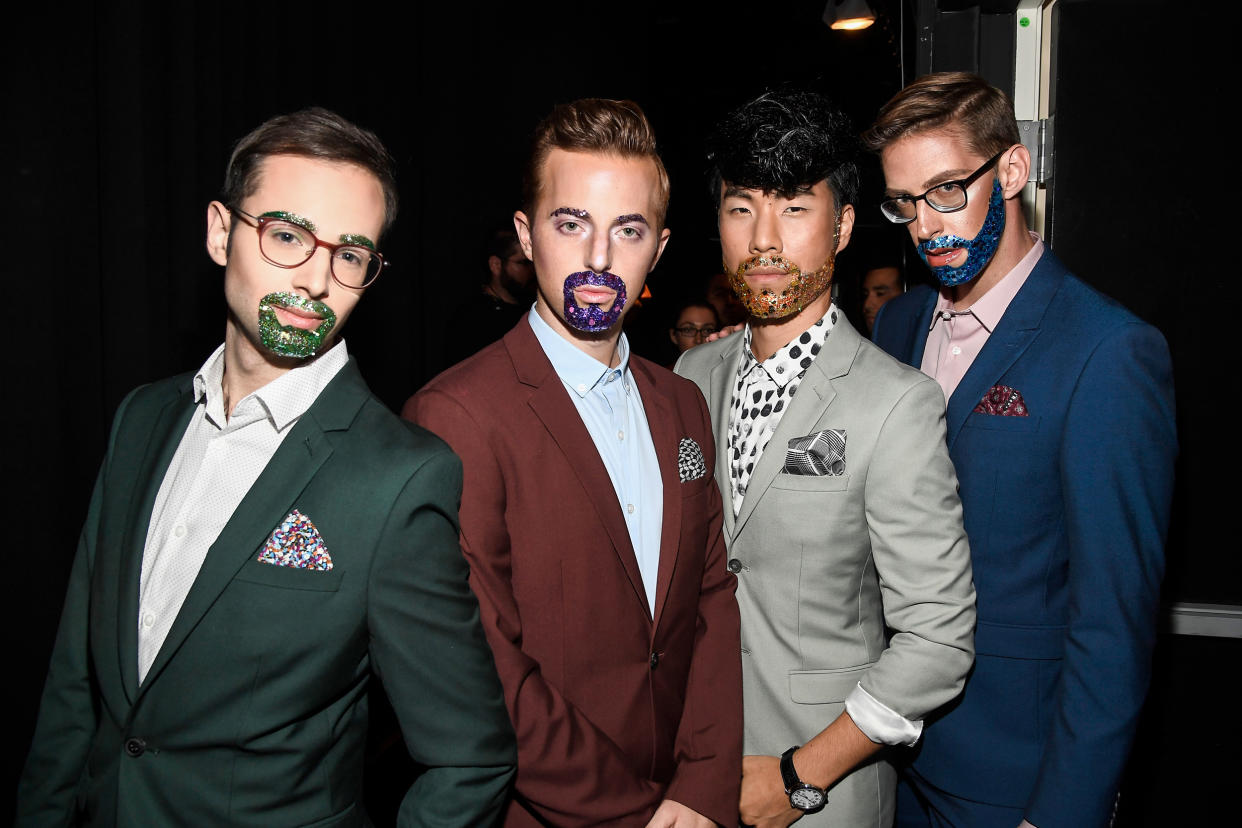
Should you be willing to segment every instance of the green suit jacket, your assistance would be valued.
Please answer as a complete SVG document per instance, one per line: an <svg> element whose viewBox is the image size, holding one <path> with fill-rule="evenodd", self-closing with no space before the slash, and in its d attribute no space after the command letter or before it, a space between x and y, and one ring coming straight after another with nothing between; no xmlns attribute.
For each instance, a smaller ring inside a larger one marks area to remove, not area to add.
<svg viewBox="0 0 1242 828"><path fill-rule="evenodd" d="M137 684L137 613L141 562L153 501L194 408L191 374L136 389L118 410L74 563L31 751L19 787L17 825L363 825L362 770L367 727L366 687L373 673L382 680L414 759L429 768L408 791L400 813L401 825L487 825L502 806L515 763L513 735L456 536L461 474L458 458L432 434L402 422L372 396L351 359L292 429L213 545L143 684ZM333 569L320 571L260 563L257 553L294 508L312 521L333 559Z"/></svg>

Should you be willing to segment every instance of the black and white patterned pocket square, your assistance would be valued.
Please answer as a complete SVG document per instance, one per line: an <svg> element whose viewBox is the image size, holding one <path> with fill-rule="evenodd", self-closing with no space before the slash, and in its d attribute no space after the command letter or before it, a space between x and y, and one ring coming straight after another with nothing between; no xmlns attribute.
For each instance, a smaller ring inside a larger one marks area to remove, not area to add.
<svg viewBox="0 0 1242 828"><path fill-rule="evenodd" d="M705 459L700 447L696 441L690 438L682 438L679 443L678 467L680 482L687 482L701 478L706 474L706 466Z"/></svg>
<svg viewBox="0 0 1242 828"><path fill-rule="evenodd" d="M783 472L790 474L818 476L839 476L845 473L845 457L846 433L844 429L827 429L811 434L789 440Z"/></svg>

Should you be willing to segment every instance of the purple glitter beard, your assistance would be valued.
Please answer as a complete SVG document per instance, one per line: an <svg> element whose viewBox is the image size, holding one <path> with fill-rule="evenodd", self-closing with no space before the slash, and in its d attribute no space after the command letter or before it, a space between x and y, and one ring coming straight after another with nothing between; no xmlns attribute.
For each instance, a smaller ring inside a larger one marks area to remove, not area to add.
<svg viewBox="0 0 1242 828"><path fill-rule="evenodd" d="M997 249L1005 224L1005 214L1003 192L999 179L995 179L988 210L983 224L978 234L969 240L953 235L941 236L918 244L917 252L926 265L928 250L951 248L964 248L967 252L967 260L959 268L948 265L930 268L942 285L949 287L963 284L976 278L991 260Z"/></svg>
<svg viewBox="0 0 1242 828"><path fill-rule="evenodd" d="M627 299L625 284L621 278L608 272L600 273L588 271L570 274L565 280L563 289L565 321L573 328L588 333L604 331L612 327L620 318ZM610 309L604 312L599 306L591 304L584 308L579 307L573 293L574 289L583 285L601 286L613 289L616 293L616 297Z"/></svg>

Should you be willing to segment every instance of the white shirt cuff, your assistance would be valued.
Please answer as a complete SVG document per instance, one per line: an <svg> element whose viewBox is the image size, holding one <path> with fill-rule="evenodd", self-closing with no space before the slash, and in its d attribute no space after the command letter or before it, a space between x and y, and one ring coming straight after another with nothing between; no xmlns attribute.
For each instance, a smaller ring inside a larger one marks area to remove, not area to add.
<svg viewBox="0 0 1242 828"><path fill-rule="evenodd" d="M890 745L914 745L920 738L923 726L923 720L908 720L876 699L859 684L852 691L845 701L845 708L855 724L874 743Z"/></svg>

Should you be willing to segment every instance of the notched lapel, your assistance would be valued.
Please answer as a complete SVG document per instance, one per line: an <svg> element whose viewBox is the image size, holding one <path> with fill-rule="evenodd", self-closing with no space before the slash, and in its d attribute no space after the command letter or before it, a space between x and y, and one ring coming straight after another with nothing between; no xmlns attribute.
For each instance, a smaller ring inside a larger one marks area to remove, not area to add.
<svg viewBox="0 0 1242 828"><path fill-rule="evenodd" d="M168 663L243 565L257 555L262 544L287 515L317 472L333 453L333 445L326 432L347 430L370 395L352 357L323 391L286 437L236 509L207 554L196 578L138 693L142 695L157 679Z"/></svg>
<svg viewBox="0 0 1242 828"><path fill-rule="evenodd" d="M727 538L735 536L735 519L732 505L731 484L731 464L729 450L730 414L733 394L737 381L737 373L742 356L745 336L737 332L730 339L732 347L726 347L721 351L719 360L712 368L709 375L709 388L708 403L716 439L716 461L715 478L722 495L723 503L724 529Z"/></svg>
<svg viewBox="0 0 1242 828"><path fill-rule="evenodd" d="M832 380L849 373L861 342L860 338L843 314L839 314L837 322L828 336L820 353L807 369L794 396L752 473L736 524L735 535L740 533L759 502L784 466L787 445L790 439L808 434L822 418L837 394Z"/></svg>
<svg viewBox="0 0 1242 828"><path fill-rule="evenodd" d="M131 703L136 698L138 687L137 651L138 647L138 607L139 585L146 538L155 499L168 468L194 411L192 384L178 382L164 403L155 408L149 427L137 422L134 429L148 434L143 456L135 473L129 512L125 518L125 526L119 547L120 559L117 574L118 579L115 603L119 669L126 695Z"/></svg>
<svg viewBox="0 0 1242 828"><path fill-rule="evenodd" d="M645 590L627 528L612 483L594 442L561 381L549 363L549 369L533 392L528 404L539 418L573 470L607 534L644 610L649 613Z"/></svg>
<svg viewBox="0 0 1242 828"><path fill-rule="evenodd" d="M645 367L631 363L632 372L640 394L658 462L662 486L662 508L661 535L653 623L658 626L678 558L682 517L682 483L680 479L678 456L680 439L684 436L667 397L652 381Z"/></svg>
<svg viewBox="0 0 1242 828"><path fill-rule="evenodd" d="M1063 280L1063 272L1046 251L1028 278L1011 302L991 335L953 393L948 403L946 417L948 445L951 452L965 421L987 391L998 382L1035 339L1050 301Z"/></svg>

